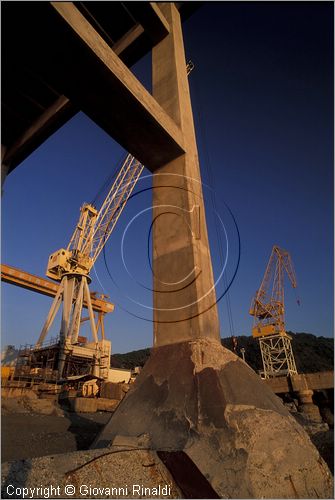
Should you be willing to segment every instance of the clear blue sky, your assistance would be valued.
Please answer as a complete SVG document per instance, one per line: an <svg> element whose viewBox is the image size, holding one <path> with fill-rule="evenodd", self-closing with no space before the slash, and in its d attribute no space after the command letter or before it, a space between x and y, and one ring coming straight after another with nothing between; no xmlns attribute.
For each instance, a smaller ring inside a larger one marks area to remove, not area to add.
<svg viewBox="0 0 335 500"><path fill-rule="evenodd" d="M218 210L225 224L230 250L227 271L229 280L235 268L237 256L237 237L226 203L237 221L241 238L241 263L230 291L235 335L250 335L252 323L248 310L252 297L259 286L273 245L277 244L290 252L296 269L301 307L296 304L296 294L286 285L287 329L327 336L333 336L333 8L332 2L233 3L207 3L184 24L186 57L194 62L195 68L189 78L196 125L203 183L207 186L213 177ZM81 112L49 139L6 179L2 204L2 254L1 261L43 277L49 254L67 244L77 221L81 204L92 201L106 178L114 172L123 150ZM140 283L151 287L151 276L146 254L148 229L150 224L151 191L146 191L133 198L126 208L106 248L106 259L113 281L107 271L102 254L96 267L99 282L93 271L92 289L109 293L116 305L115 312L106 318L107 334L112 341L114 353L152 346L151 295ZM2 288L2 345L36 342L52 299L4 284ZM215 275L219 268L219 255L215 233L215 217L210 204L210 189L204 187ZM140 80L150 90L150 57L146 57L133 68ZM225 297L219 304L222 337L230 336ZM124 241L124 256L131 276L124 270L120 249L123 232L133 216L146 209L130 226ZM140 182L138 190L151 186L150 174L146 171L147 178ZM129 311L150 320L145 321L130 315ZM218 295L225 287L220 282Z"/></svg>

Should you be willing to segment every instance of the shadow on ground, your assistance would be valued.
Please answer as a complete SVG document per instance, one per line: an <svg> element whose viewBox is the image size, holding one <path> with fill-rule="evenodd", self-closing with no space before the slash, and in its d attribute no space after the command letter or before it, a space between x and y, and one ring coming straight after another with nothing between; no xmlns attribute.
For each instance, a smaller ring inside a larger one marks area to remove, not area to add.
<svg viewBox="0 0 335 500"><path fill-rule="evenodd" d="M68 412L64 412L64 416L42 415L27 413L6 414L2 416L1 447L1 458L2 462L45 456L45 455L56 454L88 449L91 444L97 435L110 418L111 413L103 412L79 414Z"/></svg>

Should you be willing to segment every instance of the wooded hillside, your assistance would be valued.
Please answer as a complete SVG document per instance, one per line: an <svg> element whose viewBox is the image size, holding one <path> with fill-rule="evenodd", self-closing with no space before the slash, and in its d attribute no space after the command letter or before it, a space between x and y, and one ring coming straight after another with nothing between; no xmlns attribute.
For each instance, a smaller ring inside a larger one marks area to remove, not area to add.
<svg viewBox="0 0 335 500"><path fill-rule="evenodd" d="M296 361L297 367L299 373L308 373L322 371L333 370L334 350L334 341L332 338L318 337L312 334L304 333L296 333L288 332L292 337L292 346ZM262 370L262 362L258 342L249 336L238 336L238 354L240 355L240 349L245 347L245 355L246 361L255 371ZM134 351L122 354L114 354L112 357L112 366L124 368L133 368L136 366L143 366L148 358L150 353L150 348ZM226 348L233 350L232 345L231 338L225 338L220 340Z"/></svg>

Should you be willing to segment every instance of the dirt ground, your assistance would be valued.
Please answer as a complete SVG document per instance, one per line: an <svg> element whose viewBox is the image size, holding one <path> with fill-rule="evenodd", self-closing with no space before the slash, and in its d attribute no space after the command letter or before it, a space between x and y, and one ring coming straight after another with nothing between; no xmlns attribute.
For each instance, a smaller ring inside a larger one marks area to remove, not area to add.
<svg viewBox="0 0 335 500"><path fill-rule="evenodd" d="M111 417L111 413L107 412L77 414L68 412L62 416L19 413L8 413L2 414L1 423L1 462L37 457L48 455L87 449L93 441L97 434Z"/></svg>
<svg viewBox="0 0 335 500"><path fill-rule="evenodd" d="M1 432L1 462L24 459L88 449L97 435L112 416L112 412L80 413L68 412L52 401L44 400L12 398L2 401ZM314 444L317 448L333 473L334 467L334 431L323 424L307 425L301 415L293 414L299 423L304 426Z"/></svg>

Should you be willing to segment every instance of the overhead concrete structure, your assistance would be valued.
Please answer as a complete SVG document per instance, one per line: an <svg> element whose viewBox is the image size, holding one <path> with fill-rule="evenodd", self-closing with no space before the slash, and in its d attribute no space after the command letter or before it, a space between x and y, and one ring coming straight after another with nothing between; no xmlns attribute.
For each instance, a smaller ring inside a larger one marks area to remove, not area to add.
<svg viewBox="0 0 335 500"><path fill-rule="evenodd" d="M43 65L41 59L34 60L35 67L54 83L71 101L90 116L154 173L153 227L154 319L154 347L152 355L129 392L95 443L95 447L105 447L127 437L155 450L184 450L208 481L218 496L225 498L332 498L332 480L330 472L306 434L290 415L275 395L243 361L221 346L213 276L210 257L197 150L184 54L180 15L174 3L145 4L144 11L150 6L152 17L159 26L159 36L153 43L153 96L145 90L123 62L116 52L75 4L60 2L42 5L38 21L45 18L46 24L33 33L31 45L37 51L42 41L48 48L52 64ZM59 50L58 40L67 45L65 53Z"/></svg>
<svg viewBox="0 0 335 500"><path fill-rule="evenodd" d="M3 175L10 172L17 166L47 138L80 110L86 114L140 161L152 170L163 162L174 158L184 150L179 129L130 71L129 67L150 51L168 33L169 25L155 2L89 2L44 2L40 4L32 2L22 2L18 4L2 3L3 68L2 105L2 155ZM178 2L178 8L185 20L198 6L198 2Z"/></svg>

